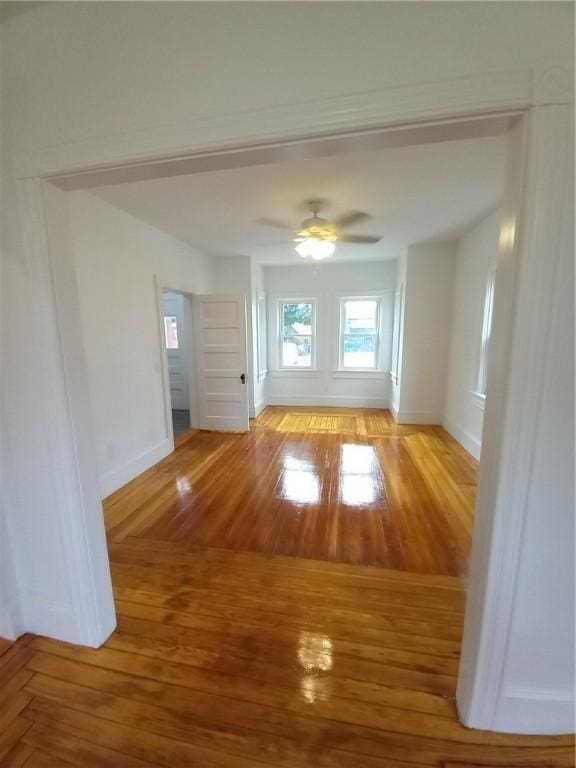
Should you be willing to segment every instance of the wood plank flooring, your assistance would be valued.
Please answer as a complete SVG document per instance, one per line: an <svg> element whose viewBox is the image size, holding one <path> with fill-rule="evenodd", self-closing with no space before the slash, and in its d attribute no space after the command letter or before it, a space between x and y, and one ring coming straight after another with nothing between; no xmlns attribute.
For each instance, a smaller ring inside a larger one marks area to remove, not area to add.
<svg viewBox="0 0 576 768"><path fill-rule="evenodd" d="M232 473L234 456L242 456L241 437L249 455L242 468L265 455L251 441L283 450L285 434L291 442L341 435L340 445L374 446L389 423L386 414L284 413L275 408L255 425L250 436L196 436L162 464L118 493L107 504L112 574L118 620L117 629L102 648L96 650L26 635L0 656L0 765L4 768L259 768L513 768L567 768L574 765L574 738L510 736L466 729L458 723L454 701L465 597L461 580L445 573L432 574L276 554L268 547L259 552L232 548L233 539L220 548L194 539L194 526L163 539L155 529L171 509L174 516L193 516L202 482L216 490L222 483L235 484L214 467L220 457ZM435 429L413 430L387 438L397 442L424 435L437 446L437 454L426 457L421 445L418 460L398 463L408 474L422 471L432 489L440 478L451 477L463 499L476 466ZM386 498L405 504L408 479L391 481L383 470ZM185 505L174 501L172 489L179 484L191 495ZM203 500L197 517L218 516L218 508ZM436 487L437 506L447 505L445 489ZM380 468L394 453L390 445L379 457ZM239 500L247 493L239 477ZM358 515L373 508L358 506ZM283 464L271 456L271 467ZM209 534L216 540L219 527Z"/></svg>
<svg viewBox="0 0 576 768"><path fill-rule="evenodd" d="M476 484L477 462L441 427L396 426L388 411L268 408L254 423L249 434L198 433L165 460L106 500L105 510L111 541L121 541L127 534L204 546L377 566L414 572L454 575L466 574L471 541Z"/></svg>

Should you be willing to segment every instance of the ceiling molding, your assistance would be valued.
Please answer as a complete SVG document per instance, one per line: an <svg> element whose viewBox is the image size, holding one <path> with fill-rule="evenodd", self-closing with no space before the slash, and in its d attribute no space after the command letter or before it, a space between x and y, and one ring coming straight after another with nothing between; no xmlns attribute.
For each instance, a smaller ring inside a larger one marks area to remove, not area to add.
<svg viewBox="0 0 576 768"><path fill-rule="evenodd" d="M12 164L16 178L63 176L69 174L210 152L299 140L395 126L526 109L532 104L533 74L531 69L446 79L439 81L405 85L334 97L199 119L185 126L159 126L124 134L41 148L16 155Z"/></svg>

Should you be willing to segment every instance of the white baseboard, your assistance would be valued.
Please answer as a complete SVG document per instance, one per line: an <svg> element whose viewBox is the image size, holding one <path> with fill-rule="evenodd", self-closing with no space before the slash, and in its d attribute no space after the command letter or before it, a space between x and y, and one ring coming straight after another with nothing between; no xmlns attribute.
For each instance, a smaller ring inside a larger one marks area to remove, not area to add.
<svg viewBox="0 0 576 768"><path fill-rule="evenodd" d="M442 415L434 412L418 411L400 411L393 411L394 418L398 424L404 424L441 425L443 420Z"/></svg>
<svg viewBox="0 0 576 768"><path fill-rule="evenodd" d="M254 408L255 414L254 418L257 418L263 410L264 410L268 403L267 404L266 400L263 399L255 403Z"/></svg>
<svg viewBox="0 0 576 768"><path fill-rule="evenodd" d="M495 719L498 731L520 734L544 734L548 735L573 733L576 710L574 690L562 690L511 688L502 698Z"/></svg>
<svg viewBox="0 0 576 768"><path fill-rule="evenodd" d="M169 438L166 438L159 443L118 467L108 471L100 476L100 482L102 498L105 498L115 491L171 453L173 449L173 445Z"/></svg>
<svg viewBox="0 0 576 768"><path fill-rule="evenodd" d="M449 419L445 418L443 421L443 426L472 456L478 460L480 459L481 447L481 441L476 438L468 432L462 429Z"/></svg>
<svg viewBox="0 0 576 768"><path fill-rule="evenodd" d="M48 600L44 596L24 591L21 595L21 605L23 617L23 624L26 632L71 642L79 642L77 621L71 605L58 603Z"/></svg>
<svg viewBox="0 0 576 768"><path fill-rule="evenodd" d="M0 606L0 637L9 640L15 640L26 631L22 611L22 593L16 590L11 596L4 600Z"/></svg>
<svg viewBox="0 0 576 768"><path fill-rule="evenodd" d="M268 405L327 407L350 408L367 408L388 409L390 404L388 398L381 398L357 396L348 397L324 395L300 396L275 395L268 397Z"/></svg>

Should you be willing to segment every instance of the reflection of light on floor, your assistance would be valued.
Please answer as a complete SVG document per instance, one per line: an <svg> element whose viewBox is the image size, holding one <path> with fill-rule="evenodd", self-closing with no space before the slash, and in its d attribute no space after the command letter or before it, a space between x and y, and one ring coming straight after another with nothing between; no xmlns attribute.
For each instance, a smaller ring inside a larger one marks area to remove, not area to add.
<svg viewBox="0 0 576 768"><path fill-rule="evenodd" d="M345 444L341 446L341 472L344 474L365 474L371 472L377 471L379 467L377 456L375 450L372 446L349 444Z"/></svg>
<svg viewBox="0 0 576 768"><path fill-rule="evenodd" d="M191 491L191 487L189 482L186 477L178 477L176 480L176 485L179 495L185 495Z"/></svg>
<svg viewBox="0 0 576 768"><path fill-rule="evenodd" d="M375 486L374 477L365 475L343 475L340 479L340 497L343 503L352 506L359 506L373 504L378 497L378 490Z"/></svg>
<svg viewBox="0 0 576 768"><path fill-rule="evenodd" d="M301 665L306 671L318 670L327 671L332 668L332 642L327 636L315 633L311 633L306 631L301 631L298 648L298 658Z"/></svg>
<svg viewBox="0 0 576 768"><path fill-rule="evenodd" d="M281 497L294 502L302 504L314 504L319 503L320 497L320 481L318 475L309 471L287 470L283 472L282 481L282 485L280 493Z"/></svg>
<svg viewBox="0 0 576 768"><path fill-rule="evenodd" d="M317 677L313 675L305 675L302 679L300 688L304 701L309 704L313 704L319 700L327 700L330 692L330 679L325 677Z"/></svg>
<svg viewBox="0 0 576 768"><path fill-rule="evenodd" d="M301 631L298 646L298 659L305 673L301 681L301 690L302 696L307 703L313 703L320 698L325 698L327 694L330 680L322 676L318 673L327 672L333 667L333 648L331 639L325 635L305 631Z"/></svg>
<svg viewBox="0 0 576 768"><path fill-rule="evenodd" d="M282 457L282 465L286 470L303 471L313 471L314 469L313 465L308 459L292 455L286 455Z"/></svg>
<svg viewBox="0 0 576 768"><path fill-rule="evenodd" d="M347 505L358 506L374 504L378 500L381 490L381 482L379 465L375 449L371 446L344 444L341 448L340 475L339 484L339 495L342 502Z"/></svg>

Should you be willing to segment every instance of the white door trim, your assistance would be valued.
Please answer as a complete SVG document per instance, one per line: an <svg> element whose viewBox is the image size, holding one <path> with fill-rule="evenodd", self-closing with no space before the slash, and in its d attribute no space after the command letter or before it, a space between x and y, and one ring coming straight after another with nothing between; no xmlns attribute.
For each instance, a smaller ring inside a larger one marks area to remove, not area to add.
<svg viewBox="0 0 576 768"><path fill-rule="evenodd" d="M225 150L293 142L305 139L381 129L413 129L438 120L453 121L509 112L525 113L542 104L567 104L572 100L571 63L539 69L487 74L398 87L218 117L175 128L158 127L55 147L46 147L13 157L13 171L21 191L19 202L21 227L24 233L30 279L35 280L35 272L53 274L47 302L59 313L77 314L77 294L73 279L64 279L46 235L46 214L43 202L45 180L91 170L101 170L204 153L216 155ZM71 355L71 341L64 332L59 337L61 361L44 390L46 421L55 426L55 450L60 453L62 441L71 445L71 455L52 459L53 471L62 477L62 487L69 487L70 502L54 506L64 538L63 548L70 560L70 586L78 595L68 604L61 606L71 622L40 621L29 629L92 645L100 645L111 631L111 592L104 582L86 576L108 559L104 539L89 540L99 505L97 485L79 482L89 456L93 454L93 434L70 416L77 404L89 402L83 361ZM483 650L474 654L471 645L464 647L475 673L460 689L459 704L466 724L482 727L493 726L510 620L497 597L515 583L518 566L518 548L505 554L497 547L488 546L489 559L474 557L471 578L473 587L467 617L467 628L476 622L483 639ZM511 495L504 528L501 505L494 504L492 526L481 534L488 544L504 530L521 531L524 517L522 499ZM524 399L516 410L509 412L518 384L518 370L513 371L506 394L489 389L493 412L501 411L508 425L523 414L529 430L537 416L531 411L523 412ZM516 256L518 260L530 259L540 236L538 230L527 225ZM550 153L548 132L542 127L532 135L531 153ZM511 335L512 348L508 349L505 362L517 364L521 340ZM559 181L549 174L544 179L547 194L555 200ZM23 591L23 616L32 615L35 597ZM504 449L513 450L501 434L495 436L494 456ZM539 298L544 311L552 298L546 284ZM487 499L487 473L483 472L479 497ZM543 199L545 225L556 219ZM487 588L480 600L473 584L477 581ZM546 374L536 365L531 370L537 381ZM518 479L520 470L512 468L511 477ZM500 480L509 467L500 466ZM73 275L73 263L66 268ZM537 194L532 190L532 204Z"/></svg>

